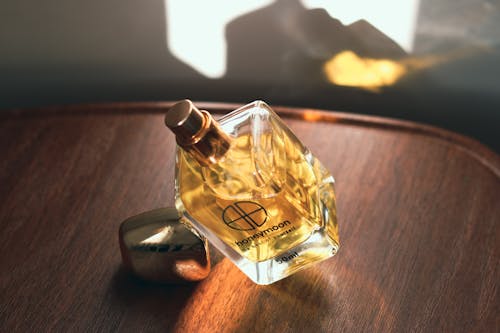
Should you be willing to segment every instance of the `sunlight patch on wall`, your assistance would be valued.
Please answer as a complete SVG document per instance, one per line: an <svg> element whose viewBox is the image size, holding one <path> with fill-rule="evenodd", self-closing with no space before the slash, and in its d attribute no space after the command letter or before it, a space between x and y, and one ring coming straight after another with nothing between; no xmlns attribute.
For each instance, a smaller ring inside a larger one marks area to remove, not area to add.
<svg viewBox="0 0 500 333"><path fill-rule="evenodd" d="M362 57L351 51L344 51L337 54L324 63L323 70L327 80L334 85L355 87L375 92L380 92L382 88L394 85L404 76L419 71L441 64L468 57L477 54L478 50L469 48L436 55L430 55L415 57L410 56L399 60L381 59Z"/></svg>
<svg viewBox="0 0 500 333"><path fill-rule="evenodd" d="M380 59L362 58L351 51L343 51L330 59L324 66L324 71L328 80L332 83L337 85L344 86L357 87L373 91L377 91L382 87L392 85L407 72L406 66L395 61L387 59Z"/></svg>
<svg viewBox="0 0 500 333"><path fill-rule="evenodd" d="M238 17L274 3L274 0L247 0L243 1L225 0L202 1L186 0L165 0L167 31L167 48L176 57L192 67L204 76L214 79L223 77L226 73L227 59L227 45L225 37L225 29L227 24ZM401 46L405 51L410 52L412 48L418 10L419 0L381 0L376 2L368 0L331 1L321 0L301 0L302 5L307 9L324 8L333 17L340 20L345 26L363 18Z"/></svg>
<svg viewBox="0 0 500 333"><path fill-rule="evenodd" d="M363 19L367 21L396 42L407 52L412 52L420 0L380 0L376 1L364 0L346 0L342 1L320 0L302 0L303 5L308 9L315 8L323 8L328 12L330 16L339 20L345 25L348 25L359 20Z"/></svg>
<svg viewBox="0 0 500 333"><path fill-rule="evenodd" d="M190 65L204 76L215 79L224 76L226 70L227 48L225 37L225 28L227 23L244 14L271 4L273 0L247 0L243 1L225 0L202 1L184 0L165 0L167 27L167 47L172 54L184 62Z"/></svg>

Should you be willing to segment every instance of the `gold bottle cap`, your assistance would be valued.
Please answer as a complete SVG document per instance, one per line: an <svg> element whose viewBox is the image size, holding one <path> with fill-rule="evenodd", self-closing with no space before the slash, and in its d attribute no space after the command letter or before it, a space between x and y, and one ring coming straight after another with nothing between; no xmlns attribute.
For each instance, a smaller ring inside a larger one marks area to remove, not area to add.
<svg viewBox="0 0 500 333"><path fill-rule="evenodd" d="M175 133L177 138L182 142L189 141L205 128L207 121L207 116L202 113L190 100L185 99L176 103L170 108L165 117L165 124Z"/></svg>
<svg viewBox="0 0 500 333"><path fill-rule="evenodd" d="M191 101L186 99L178 102L171 107L167 112L165 116L165 125L175 134L178 145L188 152L192 154L201 164L206 165L214 162L220 159L230 147L231 139L220 127L218 123L212 117L207 111L198 109Z"/></svg>
<svg viewBox="0 0 500 333"><path fill-rule="evenodd" d="M196 281L204 279L210 272L210 262L207 243L205 239L199 237L180 221L179 214L175 208L161 208L130 217L120 225L119 234L120 249L124 266L143 279L158 282L169 282Z"/></svg>

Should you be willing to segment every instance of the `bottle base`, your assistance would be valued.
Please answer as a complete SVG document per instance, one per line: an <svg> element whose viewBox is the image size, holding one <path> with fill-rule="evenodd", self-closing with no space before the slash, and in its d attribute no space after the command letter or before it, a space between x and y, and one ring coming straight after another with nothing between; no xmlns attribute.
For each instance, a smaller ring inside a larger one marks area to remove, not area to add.
<svg viewBox="0 0 500 333"><path fill-rule="evenodd" d="M309 238L297 246L273 258L264 261L258 262L251 261L247 259L243 258L234 263L254 282L260 285L267 285L276 282L313 264L331 257L335 255L339 249L339 245L327 234L325 229L314 231Z"/></svg>

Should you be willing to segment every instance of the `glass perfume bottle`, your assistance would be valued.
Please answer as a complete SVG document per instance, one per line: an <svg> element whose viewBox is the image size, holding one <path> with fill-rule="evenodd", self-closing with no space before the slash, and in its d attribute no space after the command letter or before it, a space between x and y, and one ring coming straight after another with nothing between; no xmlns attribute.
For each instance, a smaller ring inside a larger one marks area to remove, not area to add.
<svg viewBox="0 0 500 333"><path fill-rule="evenodd" d="M178 146L176 165L176 207L189 220L192 225L249 277L258 284L270 284L314 263L333 256L339 247L333 178L323 166L299 140L268 105L261 101L255 101L224 116L216 122L208 112L198 110L188 99L174 105L166 114L165 123L175 133Z"/></svg>

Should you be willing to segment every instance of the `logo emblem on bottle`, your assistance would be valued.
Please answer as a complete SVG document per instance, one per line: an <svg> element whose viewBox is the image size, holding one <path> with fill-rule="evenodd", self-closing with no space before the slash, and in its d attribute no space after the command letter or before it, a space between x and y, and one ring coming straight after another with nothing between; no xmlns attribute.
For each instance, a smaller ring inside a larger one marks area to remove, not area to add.
<svg viewBox="0 0 500 333"><path fill-rule="evenodd" d="M231 228L236 230L240 230L244 231L253 230L263 225L267 221L268 217L267 212L264 207L257 203L250 201L237 201L225 208L222 214L222 218L225 224Z"/></svg>

